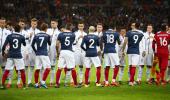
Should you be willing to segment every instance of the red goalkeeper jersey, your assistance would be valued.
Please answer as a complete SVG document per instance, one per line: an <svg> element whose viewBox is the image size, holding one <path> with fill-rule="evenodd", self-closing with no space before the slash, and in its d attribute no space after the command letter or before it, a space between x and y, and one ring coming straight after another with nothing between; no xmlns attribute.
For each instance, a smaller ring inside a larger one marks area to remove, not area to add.
<svg viewBox="0 0 170 100"><path fill-rule="evenodd" d="M169 50L168 52L168 47L170 39L170 34L169 34L166 32L160 32L162 31L158 32L155 34L152 46L154 51L155 51L155 43L157 46L157 51L156 49L157 54L167 54L168 56Z"/></svg>

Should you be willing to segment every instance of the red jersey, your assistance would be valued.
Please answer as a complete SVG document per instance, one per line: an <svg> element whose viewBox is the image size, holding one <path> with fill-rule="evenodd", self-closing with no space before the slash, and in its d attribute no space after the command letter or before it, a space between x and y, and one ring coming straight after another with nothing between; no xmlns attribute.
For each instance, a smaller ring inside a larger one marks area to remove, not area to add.
<svg viewBox="0 0 170 100"><path fill-rule="evenodd" d="M155 46L156 43L157 47L157 50L156 50L158 54L167 54L168 56L169 50L168 52L168 47L170 39L170 34L169 34L166 32L157 32L154 37L153 44L152 45L154 50Z"/></svg>

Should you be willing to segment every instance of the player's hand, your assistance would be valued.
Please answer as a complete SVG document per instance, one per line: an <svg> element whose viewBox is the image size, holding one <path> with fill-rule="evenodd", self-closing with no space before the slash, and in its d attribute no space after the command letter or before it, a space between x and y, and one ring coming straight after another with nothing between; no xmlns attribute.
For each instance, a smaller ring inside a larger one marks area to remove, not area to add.
<svg viewBox="0 0 170 100"><path fill-rule="evenodd" d="M101 51L98 51L98 55L100 56L102 54Z"/></svg>
<svg viewBox="0 0 170 100"><path fill-rule="evenodd" d="M122 57L126 56L125 55L125 52L122 52Z"/></svg>
<svg viewBox="0 0 170 100"><path fill-rule="evenodd" d="M84 37L85 36L81 35L80 34L79 39Z"/></svg>
<svg viewBox="0 0 170 100"><path fill-rule="evenodd" d="M30 33L30 39L33 35L33 32Z"/></svg>
<svg viewBox="0 0 170 100"><path fill-rule="evenodd" d="M146 53L146 51L143 51L142 56L145 57Z"/></svg>

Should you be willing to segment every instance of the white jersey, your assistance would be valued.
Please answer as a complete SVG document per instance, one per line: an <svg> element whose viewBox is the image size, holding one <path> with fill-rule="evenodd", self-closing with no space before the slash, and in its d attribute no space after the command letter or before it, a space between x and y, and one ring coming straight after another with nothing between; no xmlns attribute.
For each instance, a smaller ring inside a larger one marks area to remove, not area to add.
<svg viewBox="0 0 170 100"><path fill-rule="evenodd" d="M79 38L79 36L83 35L84 36L88 34L83 31L82 33L79 29L78 31L75 32L76 37L75 41L76 43L77 44L73 46L73 50L75 51L79 51L84 52L81 48L81 45L83 38Z"/></svg>
<svg viewBox="0 0 170 100"><path fill-rule="evenodd" d="M124 37L120 35L119 39L120 37L120 42L121 44L116 48L118 48L118 52L121 53L122 53L123 46L125 38L126 37ZM125 51L126 53L127 50L127 46L126 44ZM118 45L118 44L117 43L117 45Z"/></svg>
<svg viewBox="0 0 170 100"><path fill-rule="evenodd" d="M51 38L51 44L50 49L56 49L56 44L57 38L59 33L62 33L57 29L59 28L53 29L54 28L50 28L47 30L47 34L49 34Z"/></svg>
<svg viewBox="0 0 170 100"><path fill-rule="evenodd" d="M145 41L146 43L146 39L147 38L143 37L139 44L139 50L141 55L143 51L146 51L146 45ZM143 33L144 36L144 33L140 30L137 31L141 31L139 32Z"/></svg>
<svg viewBox="0 0 170 100"><path fill-rule="evenodd" d="M144 33L144 36L146 40L145 46L146 44L146 53L149 54L153 54L152 43L154 38L154 34L152 33L149 34L148 32Z"/></svg>
<svg viewBox="0 0 170 100"><path fill-rule="evenodd" d="M104 32L95 32L94 34L98 36L100 39L102 37L103 33ZM97 51L101 51L99 45L97 48Z"/></svg>
<svg viewBox="0 0 170 100"><path fill-rule="evenodd" d="M33 52L33 50L31 46L32 41L35 35L36 34L40 32L40 30L36 28L35 29L31 28L27 30L29 38L29 44L28 42L29 48L30 48L28 52L31 53ZM31 33L33 33L32 35L31 37Z"/></svg>
<svg viewBox="0 0 170 100"><path fill-rule="evenodd" d="M11 31L10 31L5 28L1 29L3 28L0 28L0 53L2 50L2 48L6 39L6 38L10 33L11 35Z"/></svg>
<svg viewBox="0 0 170 100"><path fill-rule="evenodd" d="M21 48L21 52L25 54L29 54L28 53L29 46L28 48L29 40L29 35L27 31L23 29L24 30L19 31L21 32L19 33L25 37L26 45L27 46L23 46L22 44Z"/></svg>

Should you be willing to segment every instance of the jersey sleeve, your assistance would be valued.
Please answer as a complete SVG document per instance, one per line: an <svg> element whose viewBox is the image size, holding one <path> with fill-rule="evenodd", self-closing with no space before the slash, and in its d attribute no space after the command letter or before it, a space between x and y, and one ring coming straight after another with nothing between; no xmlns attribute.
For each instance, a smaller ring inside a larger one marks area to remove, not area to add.
<svg viewBox="0 0 170 100"><path fill-rule="evenodd" d="M86 50L85 46L84 48L85 41L85 37L84 37L81 44L81 47L85 52Z"/></svg>
<svg viewBox="0 0 170 100"><path fill-rule="evenodd" d="M6 54L5 53L5 50L7 45L9 42L9 34L6 39L2 48L2 55Z"/></svg>
<svg viewBox="0 0 170 100"><path fill-rule="evenodd" d="M57 38L58 41L61 41L61 34L63 33L60 33Z"/></svg>
<svg viewBox="0 0 170 100"><path fill-rule="evenodd" d="M31 44L31 46L34 51L35 53L36 51L35 45L36 41L36 37L35 35Z"/></svg>
<svg viewBox="0 0 170 100"><path fill-rule="evenodd" d="M51 40L49 34L48 37L48 45L51 45Z"/></svg>
<svg viewBox="0 0 170 100"><path fill-rule="evenodd" d="M26 45L26 43L25 38L26 37L22 36L22 42L25 47Z"/></svg>
<svg viewBox="0 0 170 100"><path fill-rule="evenodd" d="M125 36L125 37L129 37L130 32L127 32Z"/></svg>

